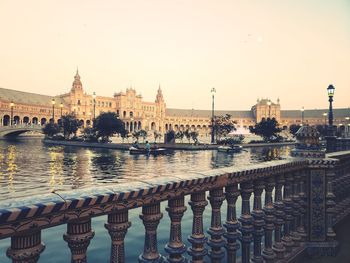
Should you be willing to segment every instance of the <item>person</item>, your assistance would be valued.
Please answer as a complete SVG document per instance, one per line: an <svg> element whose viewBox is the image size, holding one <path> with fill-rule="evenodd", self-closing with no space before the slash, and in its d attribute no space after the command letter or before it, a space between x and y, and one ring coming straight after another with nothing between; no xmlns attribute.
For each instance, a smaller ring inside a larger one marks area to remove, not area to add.
<svg viewBox="0 0 350 263"><path fill-rule="evenodd" d="M147 152L150 152L151 146L147 140L146 142L146 148Z"/></svg>
<svg viewBox="0 0 350 263"><path fill-rule="evenodd" d="M139 149L140 148L137 141L135 141L132 146L136 148L137 149Z"/></svg>

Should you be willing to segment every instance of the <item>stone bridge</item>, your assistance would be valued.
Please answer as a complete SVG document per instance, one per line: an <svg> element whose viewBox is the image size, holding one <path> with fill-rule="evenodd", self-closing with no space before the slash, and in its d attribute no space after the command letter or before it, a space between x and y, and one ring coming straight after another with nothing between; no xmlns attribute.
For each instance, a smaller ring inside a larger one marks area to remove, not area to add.
<svg viewBox="0 0 350 263"><path fill-rule="evenodd" d="M110 244L111 250L109 262L113 263L136 262L144 263L181 262L199 263L204 262L220 263L224 261L228 263L272 262L297 262L304 254L330 256L335 255L338 245L335 226L350 215L350 151L344 151L327 154L319 146L317 131L304 127L298 135L298 144L290 158L263 163L247 165L243 170L233 166L196 173L176 174L169 177L159 177L145 181L136 181L132 183L111 184L100 187L48 194L34 197L6 200L0 203L0 239L11 238L11 245L6 254L14 263L37 262L45 247L41 239L41 232L48 228L64 224L68 226L63 238L71 251L71 263L86 263L88 246L95 235L91 225L92 218L104 215L108 215L105 227L111 238ZM125 254L133 248L124 246L124 239L131 225L128 216L130 209L140 208L140 217L144 227L144 249L137 260L127 261ZM167 203L166 211L170 218L169 239L166 245L157 240L157 227L165 212L160 208L163 202ZM185 197L189 199L188 205L191 209L192 221L192 228L187 234L182 227L182 218L187 208ZM211 224L207 231L204 230L203 213L209 204L211 215ZM164 245L166 255L161 255L158 249L159 245ZM182 238L187 235L190 246L186 248ZM237 202L241 202L241 210L237 211Z"/></svg>
<svg viewBox="0 0 350 263"><path fill-rule="evenodd" d="M10 126L4 126L0 127L0 137L15 137L23 133L28 132L34 131L35 132L42 132L42 126L40 125L14 125Z"/></svg>

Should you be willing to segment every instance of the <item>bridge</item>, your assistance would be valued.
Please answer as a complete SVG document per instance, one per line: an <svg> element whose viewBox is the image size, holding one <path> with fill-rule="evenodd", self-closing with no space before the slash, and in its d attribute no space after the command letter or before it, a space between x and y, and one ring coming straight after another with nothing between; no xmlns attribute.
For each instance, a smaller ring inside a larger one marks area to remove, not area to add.
<svg viewBox="0 0 350 263"><path fill-rule="evenodd" d="M93 231L91 221L93 217L108 215L105 227L111 238L110 245L111 250L109 262L114 263L134 262L147 263L176 262L208 262L219 263L224 261L228 263L240 262L244 263L257 262L299 262L300 257L316 255L333 256L337 253L338 245L336 227L350 216L350 149L326 154L320 146L316 129L305 125L297 134L298 143L290 158L250 165L241 170L233 166L196 173L179 174L131 183L110 184L106 186L50 194L2 201L0 205L0 239L11 238L11 244L6 254L14 263L37 262L46 245L41 241L41 232L48 228L66 224L67 230L63 237L71 252L71 263L87 263L87 250L90 242L97 233ZM124 240L128 230L132 228L128 215L130 210L140 208L140 219L144 226L144 248L138 259L127 260L127 252L134 248L124 246ZM160 205L167 201L166 211L170 217L169 240L165 245L157 240L157 229L164 212ZM182 229L182 218L187 208L185 199L192 211L192 228ZM210 203L211 223L207 231L204 230L203 212ZM166 254L162 256L158 249L159 245L164 245ZM184 236L188 236L189 246L187 249L183 240Z"/></svg>
<svg viewBox="0 0 350 263"><path fill-rule="evenodd" d="M30 132L37 132L41 133L42 131L42 127L41 125L37 125L31 124L33 125L20 125L4 126L0 127L0 138L3 137L15 137L23 133Z"/></svg>

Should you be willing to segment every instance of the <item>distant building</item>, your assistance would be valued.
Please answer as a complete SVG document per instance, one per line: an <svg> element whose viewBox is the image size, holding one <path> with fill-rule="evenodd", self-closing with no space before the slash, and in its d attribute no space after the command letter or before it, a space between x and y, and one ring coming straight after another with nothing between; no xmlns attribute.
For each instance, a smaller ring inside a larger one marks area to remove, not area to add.
<svg viewBox="0 0 350 263"><path fill-rule="evenodd" d="M95 115L96 117L102 112L116 112L119 117L125 122L127 130L131 132L138 129L153 130L164 132L168 130L190 129L199 131L202 134L209 134L211 122L211 110L180 109L166 108L166 104L160 86L158 89L154 102L147 102L142 100L142 96L136 93L135 89L129 88L124 92L115 93L113 97L94 96L93 94L88 94L84 91L80 76L77 70L71 89L68 93L53 97L49 96L0 88L0 126L6 126L11 124L11 101L13 104L12 108L13 124L39 124L43 125L52 119L54 110L54 118L55 122L61 121L61 116L70 113L75 113L78 119L86 126L91 125ZM256 104L250 110L236 111L215 111L215 115L219 115L230 114L233 119L237 121L239 127L247 128L253 126L264 118L275 118L282 127L286 128L293 124L301 124L301 110L281 110L279 98L276 103L268 99L258 99ZM327 109L304 110L304 123L312 125L324 125L327 121L326 117ZM348 125L346 118L350 115L349 109L334 109L335 125Z"/></svg>

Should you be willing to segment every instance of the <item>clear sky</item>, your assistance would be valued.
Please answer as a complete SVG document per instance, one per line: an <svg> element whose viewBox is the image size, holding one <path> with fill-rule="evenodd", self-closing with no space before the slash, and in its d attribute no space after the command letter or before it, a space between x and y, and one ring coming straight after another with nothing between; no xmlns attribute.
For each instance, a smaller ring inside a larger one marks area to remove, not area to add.
<svg viewBox="0 0 350 263"><path fill-rule="evenodd" d="M331 83L336 87L335 107L350 107L350 0L153 0L4 0L0 0L0 87L52 95L68 92L78 65L85 91L107 96L131 86L143 95L145 100L153 101L160 83L168 107L203 109L209 109L211 104L210 88L216 87L216 104L218 109L250 109L257 98L268 97L275 100L280 97L282 109L298 109L303 106L307 109L327 107L326 87Z"/></svg>

